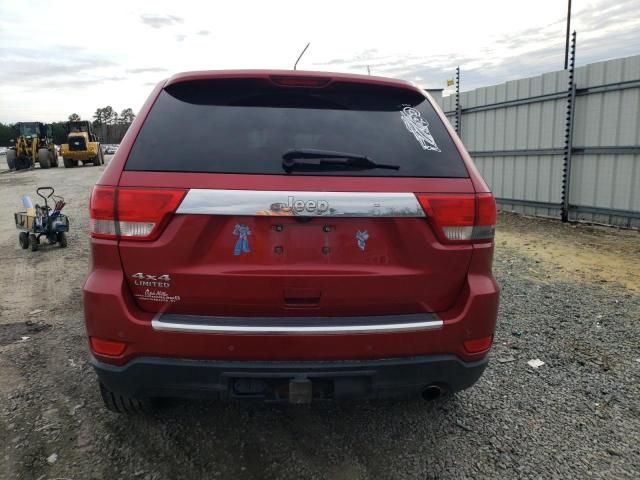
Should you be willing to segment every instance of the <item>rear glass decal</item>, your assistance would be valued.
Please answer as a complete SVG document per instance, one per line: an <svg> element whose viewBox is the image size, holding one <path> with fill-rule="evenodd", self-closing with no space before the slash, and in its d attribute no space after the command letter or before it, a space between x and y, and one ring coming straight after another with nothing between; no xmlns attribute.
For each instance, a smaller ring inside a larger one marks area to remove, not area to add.
<svg viewBox="0 0 640 480"><path fill-rule="evenodd" d="M429 123L424 119L422 117L419 111L411 107L405 107L401 113L401 117L408 131L412 133L421 146L423 150L441 152L441 151L429 130Z"/></svg>
<svg viewBox="0 0 640 480"><path fill-rule="evenodd" d="M366 241L368 240L369 236L368 231L364 230L366 231L357 231L356 234L356 238L358 246L362 251L364 251L366 247Z"/></svg>
<svg viewBox="0 0 640 480"><path fill-rule="evenodd" d="M236 224L233 231L233 235L238 236L238 239L235 245L233 255L238 257L242 253L250 253L251 251L249 245L248 236L252 233L250 229L247 225L241 224Z"/></svg>

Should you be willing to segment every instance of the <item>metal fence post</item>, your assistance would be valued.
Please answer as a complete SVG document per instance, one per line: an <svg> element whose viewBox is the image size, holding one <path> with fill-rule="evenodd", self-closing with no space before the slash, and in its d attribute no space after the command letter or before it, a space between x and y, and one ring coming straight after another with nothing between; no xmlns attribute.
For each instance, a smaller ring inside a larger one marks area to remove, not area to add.
<svg viewBox="0 0 640 480"><path fill-rule="evenodd" d="M573 149L573 126L574 120L576 91L575 76L576 32L574 31L571 38L570 61L568 73L568 84L566 110L565 142L564 149L564 156L562 186L562 201L561 216L562 222L567 222L569 218L571 173L571 165Z"/></svg>
<svg viewBox="0 0 640 480"><path fill-rule="evenodd" d="M460 94L460 69L459 65L456 69L456 75L455 79L456 93L455 116L455 130L459 137L461 137L461 117Z"/></svg>

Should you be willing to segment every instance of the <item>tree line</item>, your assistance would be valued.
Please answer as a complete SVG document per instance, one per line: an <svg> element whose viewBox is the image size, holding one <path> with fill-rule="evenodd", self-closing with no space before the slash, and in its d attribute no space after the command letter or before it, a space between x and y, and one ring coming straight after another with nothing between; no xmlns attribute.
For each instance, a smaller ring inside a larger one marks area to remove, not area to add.
<svg viewBox="0 0 640 480"><path fill-rule="evenodd" d="M99 130L104 130L105 126L120 125L125 126L125 128L117 128L116 132L122 131L123 136L127 126L132 123L136 116L131 108L126 108L119 113L110 106L96 109L91 120L93 127ZM19 135L19 129L17 123L13 124L5 124L0 122L0 146L9 146L11 139L16 139ZM65 121L59 121L55 122L50 122L54 144L58 144L66 143L67 134ZM77 113L73 113L67 117L69 121L79 121L84 120ZM121 139L121 135L117 135L119 138L109 140L113 143L118 143ZM113 132L115 130L109 129L109 133Z"/></svg>
<svg viewBox="0 0 640 480"><path fill-rule="evenodd" d="M125 108L119 115L110 105L105 107L96 109L96 110L93 116L93 126L105 125L128 124L132 123L135 118L135 114L131 108ZM79 118L79 116L75 113L70 116L70 121L72 116Z"/></svg>

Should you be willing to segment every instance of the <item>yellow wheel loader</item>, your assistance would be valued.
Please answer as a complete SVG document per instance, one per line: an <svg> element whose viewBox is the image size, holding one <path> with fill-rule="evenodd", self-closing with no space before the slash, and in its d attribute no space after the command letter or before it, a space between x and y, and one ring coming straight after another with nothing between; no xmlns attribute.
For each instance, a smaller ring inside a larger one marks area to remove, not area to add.
<svg viewBox="0 0 640 480"><path fill-rule="evenodd" d="M40 168L46 169L58 166L58 158L54 144L52 140L51 126L38 122L22 122L18 124L19 134L18 138L10 141L13 144L7 152L7 163L9 168L19 170L27 169L33 167L36 163L40 163Z"/></svg>
<svg viewBox="0 0 640 480"><path fill-rule="evenodd" d="M80 161L83 165L90 163L96 166L104 164L104 157L98 137L93 132L90 122L86 121L71 121L66 124L68 134L67 143L60 146L60 154L63 158L64 167L68 168L77 167Z"/></svg>

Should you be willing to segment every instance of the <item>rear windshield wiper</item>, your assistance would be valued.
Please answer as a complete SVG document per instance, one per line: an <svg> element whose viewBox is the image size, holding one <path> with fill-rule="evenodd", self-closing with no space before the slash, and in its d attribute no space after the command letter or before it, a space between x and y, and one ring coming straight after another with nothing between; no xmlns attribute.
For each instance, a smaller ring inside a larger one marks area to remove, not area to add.
<svg viewBox="0 0 640 480"><path fill-rule="evenodd" d="M401 166L376 163L367 156L345 152L311 149L293 149L285 152L282 157L283 159L282 165L284 170L288 172L295 170L306 171L345 170L383 169L387 169L398 170ZM298 160L316 160L320 161L317 163L311 163L301 162Z"/></svg>

